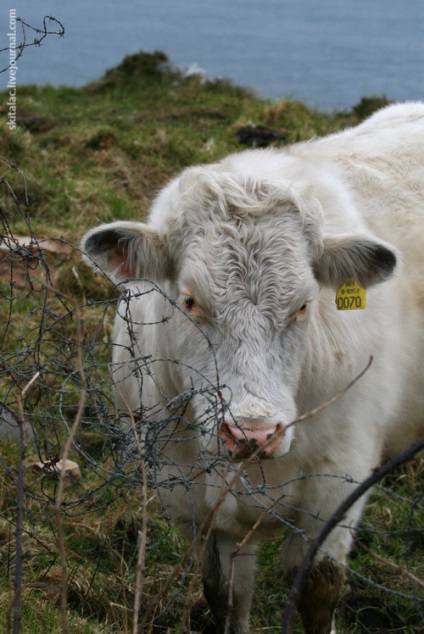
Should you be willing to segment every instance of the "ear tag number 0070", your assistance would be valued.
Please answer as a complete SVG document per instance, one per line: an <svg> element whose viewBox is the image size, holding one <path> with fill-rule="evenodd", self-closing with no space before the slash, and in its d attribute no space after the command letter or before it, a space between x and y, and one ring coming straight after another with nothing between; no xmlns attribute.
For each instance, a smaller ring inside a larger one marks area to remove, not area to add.
<svg viewBox="0 0 424 634"><path fill-rule="evenodd" d="M351 310L366 309L366 290L353 278L348 278L336 292L336 304L337 310Z"/></svg>

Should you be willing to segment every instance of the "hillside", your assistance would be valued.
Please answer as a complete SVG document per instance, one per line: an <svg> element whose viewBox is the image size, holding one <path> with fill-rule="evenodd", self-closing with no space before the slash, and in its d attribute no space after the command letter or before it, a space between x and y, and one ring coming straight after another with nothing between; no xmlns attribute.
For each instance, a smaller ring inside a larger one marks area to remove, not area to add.
<svg viewBox="0 0 424 634"><path fill-rule="evenodd" d="M205 618L193 554L161 513L152 494L153 480L146 485L141 456L129 444L113 406L109 374L110 330L119 291L105 278L93 276L81 261L77 246L84 231L97 224L118 219L143 219L152 199L169 178L188 165L213 161L252 144L283 145L355 125L386 100L365 98L351 112L319 113L294 100L266 102L225 80L207 81L198 76L187 77L159 53L131 55L97 81L83 88L18 86L17 131L4 130L0 160L0 213L2 221L0 260L1 353L0 358L0 531L0 631L27 634L134 632L133 613L140 614L140 632L179 632L200 629ZM422 634L423 569L422 461L392 475L374 494L352 557L349 581L340 610L340 633ZM283 538L263 546L251 632L278 632L278 618L284 589L277 561ZM61 474L61 458L73 460L79 468L67 465ZM0 117L8 114L4 105Z"/></svg>

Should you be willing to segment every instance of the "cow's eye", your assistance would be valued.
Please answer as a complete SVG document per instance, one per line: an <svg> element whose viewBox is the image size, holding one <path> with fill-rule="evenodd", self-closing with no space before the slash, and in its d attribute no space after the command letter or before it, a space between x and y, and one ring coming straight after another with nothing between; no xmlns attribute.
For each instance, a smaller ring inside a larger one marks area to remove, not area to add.
<svg viewBox="0 0 424 634"><path fill-rule="evenodd" d="M307 303L305 302L296 313L295 317L296 319L300 318L304 316L307 310Z"/></svg>
<svg viewBox="0 0 424 634"><path fill-rule="evenodd" d="M183 306L186 311L189 312L193 311L196 306L196 302L192 296L185 296L183 300Z"/></svg>

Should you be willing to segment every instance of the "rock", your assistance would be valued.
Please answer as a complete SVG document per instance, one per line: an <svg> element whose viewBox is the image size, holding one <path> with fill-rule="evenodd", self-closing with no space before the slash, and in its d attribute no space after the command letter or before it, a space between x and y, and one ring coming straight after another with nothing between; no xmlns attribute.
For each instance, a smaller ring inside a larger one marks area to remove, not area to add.
<svg viewBox="0 0 424 634"><path fill-rule="evenodd" d="M272 142L278 140L286 140L289 134L285 131L279 132L263 125L249 126L240 127L237 131L235 135L238 141L242 144L252 147L266 147Z"/></svg>
<svg viewBox="0 0 424 634"><path fill-rule="evenodd" d="M77 479L81 479L82 476L79 465L77 463L70 460L61 459L56 462L49 461L41 462L36 462L31 465L32 467L44 472L50 474L54 475L58 477L64 472L66 477Z"/></svg>

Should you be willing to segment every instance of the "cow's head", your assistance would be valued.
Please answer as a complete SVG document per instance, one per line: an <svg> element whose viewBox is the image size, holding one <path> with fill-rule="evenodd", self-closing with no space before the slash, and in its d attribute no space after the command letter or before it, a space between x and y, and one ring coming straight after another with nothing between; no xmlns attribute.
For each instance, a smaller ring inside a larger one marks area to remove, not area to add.
<svg viewBox="0 0 424 634"><path fill-rule="evenodd" d="M390 276L396 264L396 255L389 245L365 235L324 235L322 229L322 213L319 203L309 195L297 195L283 182L265 182L212 170L190 169L162 193L154 207L153 218L159 228L135 222L116 222L95 228L86 235L82 243L87 259L120 281L136 278L153 280L159 284L165 280L180 309L173 314L176 325L174 331L186 387L199 387L202 380L228 386L232 396L219 433L229 452L240 457L258 450L265 457L282 456L289 450L293 436L293 427L286 428L296 416L296 400L308 338L308 325L317 309L316 299L320 285L338 288L348 277L355 277L364 288L383 281ZM200 411L204 403L199 389L194 405Z"/></svg>

